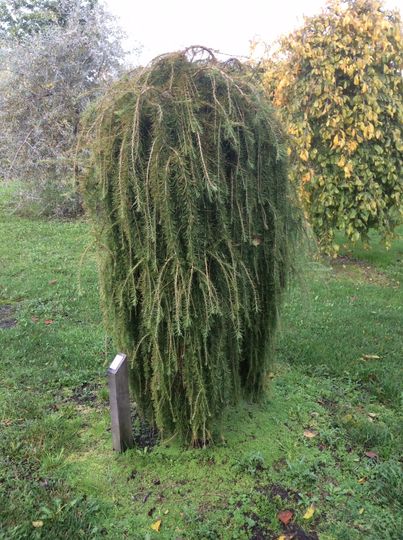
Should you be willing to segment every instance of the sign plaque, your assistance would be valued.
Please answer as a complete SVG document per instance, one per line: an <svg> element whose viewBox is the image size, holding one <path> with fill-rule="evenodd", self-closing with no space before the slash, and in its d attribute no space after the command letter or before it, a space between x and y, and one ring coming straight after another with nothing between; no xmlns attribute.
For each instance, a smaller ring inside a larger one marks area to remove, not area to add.
<svg viewBox="0 0 403 540"><path fill-rule="evenodd" d="M113 449L118 452L123 452L134 445L131 420L130 401L128 374L128 362L125 354L118 353L108 368L108 378L112 431Z"/></svg>

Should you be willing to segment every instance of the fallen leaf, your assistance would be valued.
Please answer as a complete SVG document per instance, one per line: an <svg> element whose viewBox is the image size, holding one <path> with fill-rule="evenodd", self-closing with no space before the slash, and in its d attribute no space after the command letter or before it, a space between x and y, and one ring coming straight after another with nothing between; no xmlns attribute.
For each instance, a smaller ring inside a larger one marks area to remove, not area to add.
<svg viewBox="0 0 403 540"><path fill-rule="evenodd" d="M255 247L259 246L262 242L262 239L260 237L256 236L252 239L252 245Z"/></svg>
<svg viewBox="0 0 403 540"><path fill-rule="evenodd" d="M55 285L57 282L57 280L55 279L53 279L49 281L49 285Z"/></svg>
<svg viewBox="0 0 403 540"><path fill-rule="evenodd" d="M373 354L364 354L363 356L362 354L362 359L366 361L371 360L375 360L380 359L380 356Z"/></svg>
<svg viewBox="0 0 403 540"><path fill-rule="evenodd" d="M157 520L156 522L151 525L151 529L156 530L154 531L159 532L161 527L161 520Z"/></svg>
<svg viewBox="0 0 403 540"><path fill-rule="evenodd" d="M42 520L37 520L39 521L32 521L32 526L35 528L39 528L43 527L44 524Z"/></svg>
<svg viewBox="0 0 403 540"><path fill-rule="evenodd" d="M358 512L361 516L364 512L364 508L360 508Z"/></svg>
<svg viewBox="0 0 403 540"><path fill-rule="evenodd" d="M372 413L371 412L367 413L369 415L367 416L373 419L379 416L377 413Z"/></svg>
<svg viewBox="0 0 403 540"><path fill-rule="evenodd" d="M342 417L342 420L344 423L348 423L352 421L353 419L353 418L352 414L347 414Z"/></svg>
<svg viewBox="0 0 403 540"><path fill-rule="evenodd" d="M169 510L166 510L163 512L165 516L166 515L169 513Z"/></svg>
<svg viewBox="0 0 403 540"><path fill-rule="evenodd" d="M310 505L307 510L303 516L304 517L302 518L307 520L311 519L315 511L315 507L312 505Z"/></svg>
<svg viewBox="0 0 403 540"><path fill-rule="evenodd" d="M372 451L367 451L369 452L365 452L365 456L371 459L375 459L378 458L378 454L377 453Z"/></svg>
<svg viewBox="0 0 403 540"><path fill-rule="evenodd" d="M305 437L309 438L313 438L317 436L317 433L315 431L309 430L305 430L303 434L304 434Z"/></svg>
<svg viewBox="0 0 403 540"><path fill-rule="evenodd" d="M45 325L49 325L53 324L54 321L50 319L48 319L44 321L44 323Z"/></svg>
<svg viewBox="0 0 403 540"><path fill-rule="evenodd" d="M358 482L358 483L362 485L363 484L367 482L367 477L363 477L359 479Z"/></svg>
<svg viewBox="0 0 403 540"><path fill-rule="evenodd" d="M287 540L287 537L284 535L280 535L277 540Z"/></svg>
<svg viewBox="0 0 403 540"><path fill-rule="evenodd" d="M31 318L32 322L37 323L39 320L39 318L35 316L32 316Z"/></svg>
<svg viewBox="0 0 403 540"><path fill-rule="evenodd" d="M294 515L292 511L288 510L283 510L285 511L280 511L277 515L278 519L285 525L289 525L287 524L292 520L293 516Z"/></svg>

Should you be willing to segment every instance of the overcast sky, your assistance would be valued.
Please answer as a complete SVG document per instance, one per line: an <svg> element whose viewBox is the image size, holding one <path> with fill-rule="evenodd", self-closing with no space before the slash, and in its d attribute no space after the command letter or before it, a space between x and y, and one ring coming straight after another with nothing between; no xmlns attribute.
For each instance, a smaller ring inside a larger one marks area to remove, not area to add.
<svg viewBox="0 0 403 540"><path fill-rule="evenodd" d="M109 11L117 17L128 37L124 45L131 50L138 42L144 47L139 60L143 65L159 54L181 49L191 45L204 45L230 55L248 55L250 40L257 36L269 42L283 34L291 31L303 22L303 16L318 13L325 4L325 0L245 0L241 2L234 0L201 0L197 1L171 0L104 0ZM402 10L403 0L387 0L386 5L390 7L398 7Z"/></svg>

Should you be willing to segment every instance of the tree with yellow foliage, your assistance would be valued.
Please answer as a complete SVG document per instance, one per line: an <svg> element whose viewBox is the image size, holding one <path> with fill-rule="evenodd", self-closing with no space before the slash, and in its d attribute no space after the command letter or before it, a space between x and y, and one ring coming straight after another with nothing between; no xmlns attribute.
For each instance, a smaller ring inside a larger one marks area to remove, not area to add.
<svg viewBox="0 0 403 540"><path fill-rule="evenodd" d="M306 19L303 27L281 40L277 52L265 60L263 82L267 92L282 112L291 136L289 152L293 166L293 178L300 186L300 193L313 227L324 250L335 255L338 249L335 239L335 231L342 230L352 241L367 240L369 228L377 228L387 241L403 216L402 201L401 152L403 148L401 130L403 116L402 95L402 79L403 53L401 43L401 20L398 13L385 10L379 0L334 0L329 2L321 14Z"/></svg>

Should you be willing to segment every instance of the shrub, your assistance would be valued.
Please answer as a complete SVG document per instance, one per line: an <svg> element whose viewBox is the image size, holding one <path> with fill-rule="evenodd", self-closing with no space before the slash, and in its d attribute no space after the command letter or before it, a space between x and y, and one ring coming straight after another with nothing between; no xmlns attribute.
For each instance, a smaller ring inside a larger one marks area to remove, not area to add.
<svg viewBox="0 0 403 540"><path fill-rule="evenodd" d="M278 52L266 62L263 81L268 93L281 110L294 143L290 149L293 164L292 177L301 187L301 194L314 229L325 250L334 253L339 248L335 243L335 232L342 229L351 240L368 239L369 228L377 228L386 239L390 237L402 214L401 152L403 148L401 134L403 115L402 100L402 69L401 22L398 13L385 11L378 0L330 1L322 14L306 19L303 27L281 40Z"/></svg>
<svg viewBox="0 0 403 540"><path fill-rule="evenodd" d="M238 62L218 63L213 57L190 59L198 51L191 50L157 58L149 67L121 80L88 115L84 140L91 148L91 166L83 179L82 190L99 246L101 290L107 323L119 348L129 354L134 397L141 413L156 424L162 432L177 432L196 447L212 438L212 428L226 406L239 398L243 391L249 397L260 397L271 357L274 334L281 298L293 260L292 252L300 221L287 180L286 151L283 133L267 101Z"/></svg>
<svg viewBox="0 0 403 540"><path fill-rule="evenodd" d="M0 177L19 181L18 206L26 212L47 214L68 215L77 212L80 206L74 181L74 161L77 130L81 113L99 93L104 85L117 71L122 54L117 35L112 22L101 7L81 6L79 0L59 2L59 8L70 6L63 24L48 24L39 31L31 33L17 33L18 37L11 36L0 43L0 52L2 63L0 75Z"/></svg>

